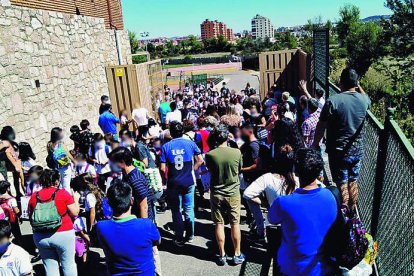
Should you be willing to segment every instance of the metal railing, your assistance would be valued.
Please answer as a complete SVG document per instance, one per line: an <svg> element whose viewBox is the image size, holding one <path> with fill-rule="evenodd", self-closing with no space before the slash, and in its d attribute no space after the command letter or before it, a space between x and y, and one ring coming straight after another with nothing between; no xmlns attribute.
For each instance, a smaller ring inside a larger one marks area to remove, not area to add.
<svg viewBox="0 0 414 276"><path fill-rule="evenodd" d="M376 263L377 275L414 275L414 149L396 122L393 118L394 109L388 109L384 126L369 110L363 132L364 144L364 157L359 180L360 191L359 195L358 208L360 215L367 229L379 243L379 251ZM339 89L330 82L329 87L330 95L338 93Z"/></svg>

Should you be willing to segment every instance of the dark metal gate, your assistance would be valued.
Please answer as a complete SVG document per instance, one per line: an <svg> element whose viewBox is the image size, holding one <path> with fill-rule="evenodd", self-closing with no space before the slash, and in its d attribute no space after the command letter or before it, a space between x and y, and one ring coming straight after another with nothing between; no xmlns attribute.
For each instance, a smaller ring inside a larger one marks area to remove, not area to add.
<svg viewBox="0 0 414 276"><path fill-rule="evenodd" d="M315 30L313 34L313 44L314 60L313 65L314 87L314 92L316 89L320 89L324 90L326 97L329 97L329 30L321 29L323 30Z"/></svg>

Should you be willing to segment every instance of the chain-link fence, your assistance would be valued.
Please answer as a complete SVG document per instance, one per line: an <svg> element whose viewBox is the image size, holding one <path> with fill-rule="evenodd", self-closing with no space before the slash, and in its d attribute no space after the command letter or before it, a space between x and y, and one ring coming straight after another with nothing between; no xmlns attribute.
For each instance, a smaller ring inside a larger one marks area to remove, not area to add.
<svg viewBox="0 0 414 276"><path fill-rule="evenodd" d="M378 162L384 162L382 177L377 184L379 188L375 195L379 206L374 205L375 210L374 215L378 215L377 223L375 232L380 248L377 264L380 275L414 275L414 165L414 150L394 120L390 120L385 123L384 143L380 148L383 152L380 154L384 157Z"/></svg>
<svg viewBox="0 0 414 276"><path fill-rule="evenodd" d="M414 149L397 124L392 118L391 110L384 127L370 111L368 113L363 132L364 144L364 158L360 173L359 184L360 191L358 205L359 214L367 229L379 243L379 254L376 262L379 275L414 275ZM338 88L331 83L329 88L331 95L339 92Z"/></svg>

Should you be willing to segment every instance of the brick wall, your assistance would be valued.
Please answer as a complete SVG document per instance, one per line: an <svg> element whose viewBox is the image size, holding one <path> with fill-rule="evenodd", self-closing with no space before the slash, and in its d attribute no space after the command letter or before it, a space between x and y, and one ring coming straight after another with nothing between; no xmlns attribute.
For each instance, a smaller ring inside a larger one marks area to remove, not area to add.
<svg viewBox="0 0 414 276"><path fill-rule="evenodd" d="M106 28L108 29L112 27L120 30L124 30L123 18L122 13L121 0L10 0L10 3L13 5L38 9L54 11L71 14L76 14L78 8L81 15L104 18Z"/></svg>

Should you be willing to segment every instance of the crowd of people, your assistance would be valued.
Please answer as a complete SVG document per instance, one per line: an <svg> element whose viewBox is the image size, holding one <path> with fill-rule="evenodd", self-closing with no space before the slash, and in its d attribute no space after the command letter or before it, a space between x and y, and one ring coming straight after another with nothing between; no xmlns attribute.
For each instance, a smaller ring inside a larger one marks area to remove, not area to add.
<svg viewBox="0 0 414 276"><path fill-rule="evenodd" d="M171 209L172 231L177 248L185 246L197 237L195 222L195 205L209 193L211 220L215 228L214 235L217 243L216 262L221 266L227 264L240 265L247 259L241 250L241 224L249 224L248 241L267 247L276 265L274 270L284 275L334 275L338 267L327 248L332 239L328 234L339 214L335 197L325 186L330 184L324 173L323 153L326 147L333 181L340 190L343 201L351 210L355 209L358 197L358 177L363 155L362 129L370 100L359 85L357 71L347 68L341 74L341 93L326 100L323 90L316 90L313 97L308 91L306 81L299 82L300 95L292 95L277 84L272 86L263 100L248 83L242 92L231 91L224 82L219 91L213 84L186 85L183 91L173 91L166 86L164 93L156 102L158 114L153 114L139 105L130 114L122 109L119 115L113 113L109 97L102 95L99 110L99 132L94 133L87 118L69 129L73 148L66 145L65 130L56 126L50 133L50 140L45 147L47 154L46 162L37 160L31 146L25 142L16 143L16 135L11 125L2 128L0 140L0 272L8 271L16 275L31 275L32 271L29 255L22 247L20 225L21 218L30 219L38 255L31 261L42 260L47 275L74 275L88 263L88 253L91 246L101 247L105 254L108 272L112 275L162 275L161 261L157 246L162 241L157 226L157 213ZM231 227L231 239L234 249L230 257L225 250L225 226L228 222ZM12 196L7 171L11 173L16 195Z"/></svg>

